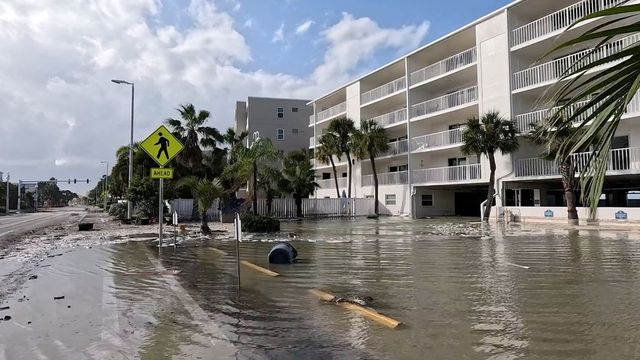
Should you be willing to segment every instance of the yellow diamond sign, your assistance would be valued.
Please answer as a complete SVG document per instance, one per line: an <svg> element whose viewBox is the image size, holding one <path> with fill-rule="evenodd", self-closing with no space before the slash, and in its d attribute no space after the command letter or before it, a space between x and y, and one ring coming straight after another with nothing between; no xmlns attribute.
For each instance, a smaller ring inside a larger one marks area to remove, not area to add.
<svg viewBox="0 0 640 360"><path fill-rule="evenodd" d="M180 141L163 125L161 125L139 145L148 154L162 167L163 167L185 148Z"/></svg>

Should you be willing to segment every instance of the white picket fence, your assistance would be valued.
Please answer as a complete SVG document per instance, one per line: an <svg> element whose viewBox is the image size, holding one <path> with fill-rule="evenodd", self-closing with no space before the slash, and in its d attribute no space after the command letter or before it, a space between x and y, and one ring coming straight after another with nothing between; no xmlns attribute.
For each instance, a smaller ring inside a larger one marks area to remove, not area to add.
<svg viewBox="0 0 640 360"><path fill-rule="evenodd" d="M175 199L170 201L170 212L177 211L180 220L192 220L194 217L194 199ZM207 212L207 218L210 220L215 220L219 219L218 200L216 200L211 208Z"/></svg>
<svg viewBox="0 0 640 360"><path fill-rule="evenodd" d="M332 199L302 199L302 213L303 217L352 217L373 215L374 211L374 199L330 198ZM295 199L290 198L284 199L274 199L271 208L271 213L268 212L266 199L258 199L258 213L261 215L269 215L281 218L297 218Z"/></svg>

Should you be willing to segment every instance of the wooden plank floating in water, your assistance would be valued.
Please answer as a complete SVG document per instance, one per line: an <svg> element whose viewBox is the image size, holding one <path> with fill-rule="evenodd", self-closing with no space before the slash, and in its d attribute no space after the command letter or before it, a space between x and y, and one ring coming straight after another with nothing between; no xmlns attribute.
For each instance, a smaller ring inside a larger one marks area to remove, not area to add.
<svg viewBox="0 0 640 360"><path fill-rule="evenodd" d="M347 309L358 313L370 319L380 323L390 328L394 329L401 325L401 322L381 314L376 311L356 304L345 302L340 302L337 304ZM312 289L308 291L323 301L332 301L335 297L334 295L320 290Z"/></svg>
<svg viewBox="0 0 640 360"><path fill-rule="evenodd" d="M277 273L247 261L244 260L240 262L243 265L259 272L261 272L269 276L275 277L280 275Z"/></svg>

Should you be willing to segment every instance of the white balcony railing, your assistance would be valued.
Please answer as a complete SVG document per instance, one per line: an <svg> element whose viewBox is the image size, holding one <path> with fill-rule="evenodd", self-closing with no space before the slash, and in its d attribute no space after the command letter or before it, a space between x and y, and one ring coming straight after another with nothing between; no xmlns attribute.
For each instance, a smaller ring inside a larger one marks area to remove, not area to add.
<svg viewBox="0 0 640 360"><path fill-rule="evenodd" d="M421 151L450 146L461 145L463 141L463 137L464 127L449 130L431 134L421 136L413 138L411 146L412 151Z"/></svg>
<svg viewBox="0 0 640 360"><path fill-rule="evenodd" d="M380 156L391 156L403 154L407 153L409 149L409 144L408 140L404 139L406 140L402 140L391 142L389 142L389 148L387 152Z"/></svg>
<svg viewBox="0 0 640 360"><path fill-rule="evenodd" d="M477 86L474 86L461 90L433 99L411 106L411 114L412 118L422 116L460 106L478 101L478 91Z"/></svg>
<svg viewBox="0 0 640 360"><path fill-rule="evenodd" d="M394 124L406 121L407 119L407 113L406 109L401 109L392 112L375 117L371 119L377 122L379 126L384 127Z"/></svg>
<svg viewBox="0 0 640 360"><path fill-rule="evenodd" d="M477 58L477 52L475 47L470 49L469 49L421 69L410 74L410 84L411 86L451 72L476 62Z"/></svg>
<svg viewBox="0 0 640 360"><path fill-rule="evenodd" d="M626 148L610 150L608 158L607 172L635 173L640 172L640 147ZM559 176L559 166L553 161L546 160L539 158L531 158L516 160L516 177ZM590 158L592 152L577 153L572 155L572 160L578 174L584 169Z"/></svg>
<svg viewBox="0 0 640 360"><path fill-rule="evenodd" d="M408 171L399 171L401 172L379 173L377 174L378 178L378 185L399 185L408 184ZM362 175L362 186L374 186L373 175Z"/></svg>
<svg viewBox="0 0 640 360"><path fill-rule="evenodd" d="M582 66L602 59L606 57L619 52L627 48L640 40L640 34L635 34L630 36L605 44L595 50L589 49L585 50L545 63L517 72L513 74L513 86L515 90L556 81L568 73L569 70L577 69Z"/></svg>
<svg viewBox="0 0 640 360"><path fill-rule="evenodd" d="M515 118L517 127L521 133L529 133L532 129L532 125L537 123L552 115L556 111L561 107L553 107L555 108L538 110L518 115ZM640 113L640 91L632 99L627 107L626 114L631 115ZM588 103L588 101L581 101L565 110L564 116L567 117L572 116L576 110ZM582 122L584 120L593 112L587 111L580 116L576 121L576 123Z"/></svg>
<svg viewBox="0 0 640 360"><path fill-rule="evenodd" d="M328 179L316 180L316 183L321 186L319 187L322 189L335 189L335 179L331 178L333 179ZM348 178L344 177L342 177L337 179L338 181L338 187L340 188L344 188L348 186Z"/></svg>
<svg viewBox="0 0 640 360"><path fill-rule="evenodd" d="M314 125L315 121L315 114L314 116L313 114L309 116L309 124L310 126Z"/></svg>
<svg viewBox="0 0 640 360"><path fill-rule="evenodd" d="M318 123L324 121L342 114L346 112L346 102L343 102L328 109L321 111L316 114Z"/></svg>
<svg viewBox="0 0 640 360"><path fill-rule="evenodd" d="M512 35L512 46L516 46L560 30L566 28L580 19L588 15L601 10L613 7L626 1L624 0L585 0L567 7L513 30Z"/></svg>
<svg viewBox="0 0 640 360"><path fill-rule="evenodd" d="M471 164L469 165L453 166L449 167L433 168L417 170L412 171L412 183L417 184L444 183L456 183L481 179L481 164Z"/></svg>
<svg viewBox="0 0 640 360"><path fill-rule="evenodd" d="M309 143L309 147L311 148L315 147L315 137L310 137Z"/></svg>
<svg viewBox="0 0 640 360"><path fill-rule="evenodd" d="M406 77L402 77L366 92L361 95L361 106L375 101L389 95L393 94L406 88Z"/></svg>

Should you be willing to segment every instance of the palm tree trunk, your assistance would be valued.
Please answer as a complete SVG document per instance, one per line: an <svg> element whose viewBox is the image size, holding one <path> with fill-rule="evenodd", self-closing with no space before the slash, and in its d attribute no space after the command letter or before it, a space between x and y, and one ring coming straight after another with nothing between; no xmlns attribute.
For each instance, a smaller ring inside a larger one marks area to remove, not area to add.
<svg viewBox="0 0 640 360"><path fill-rule="evenodd" d="M333 158L333 156L330 156L330 160L334 177L335 185L337 194L337 198L340 198L339 184L338 183L337 172Z"/></svg>
<svg viewBox="0 0 640 360"><path fill-rule="evenodd" d="M302 210L302 197L297 194L296 193L295 198L296 211L296 215L298 218L302 218L303 217Z"/></svg>
<svg viewBox="0 0 640 360"><path fill-rule="evenodd" d="M257 169L257 164L254 160L253 165L253 190L252 188L253 194L253 210L254 214L258 215L257 202Z"/></svg>
<svg viewBox="0 0 640 360"><path fill-rule="evenodd" d="M207 215L205 210L204 212L200 212L201 222L201 232L204 234L210 234L211 232L210 228L208 226L207 219Z"/></svg>
<svg viewBox="0 0 640 360"><path fill-rule="evenodd" d="M560 165L560 171L562 178L563 188L565 196L565 200L567 205L568 222L571 224L578 224L579 220L576 204L577 203L576 198L574 191L575 187L575 168L572 163L570 157Z"/></svg>
<svg viewBox="0 0 640 360"><path fill-rule="evenodd" d="M494 193L495 189L495 181L496 163L494 153L490 153L486 155L488 155L490 166L490 176L488 189L486 206L484 210L484 220L489 223L489 219L493 202Z"/></svg>
<svg viewBox="0 0 640 360"><path fill-rule="evenodd" d="M352 178L352 166L351 157L349 152L346 152L346 155L348 163L348 198L351 198Z"/></svg>
<svg viewBox="0 0 640 360"><path fill-rule="evenodd" d="M267 213L270 217L272 210L273 196L268 196L266 200Z"/></svg>
<svg viewBox="0 0 640 360"><path fill-rule="evenodd" d="M374 156L370 155L370 160L372 168L374 184L374 212L376 216L379 216L379 200L378 202L379 195L379 191L378 186L379 186L377 173L375 161Z"/></svg>

